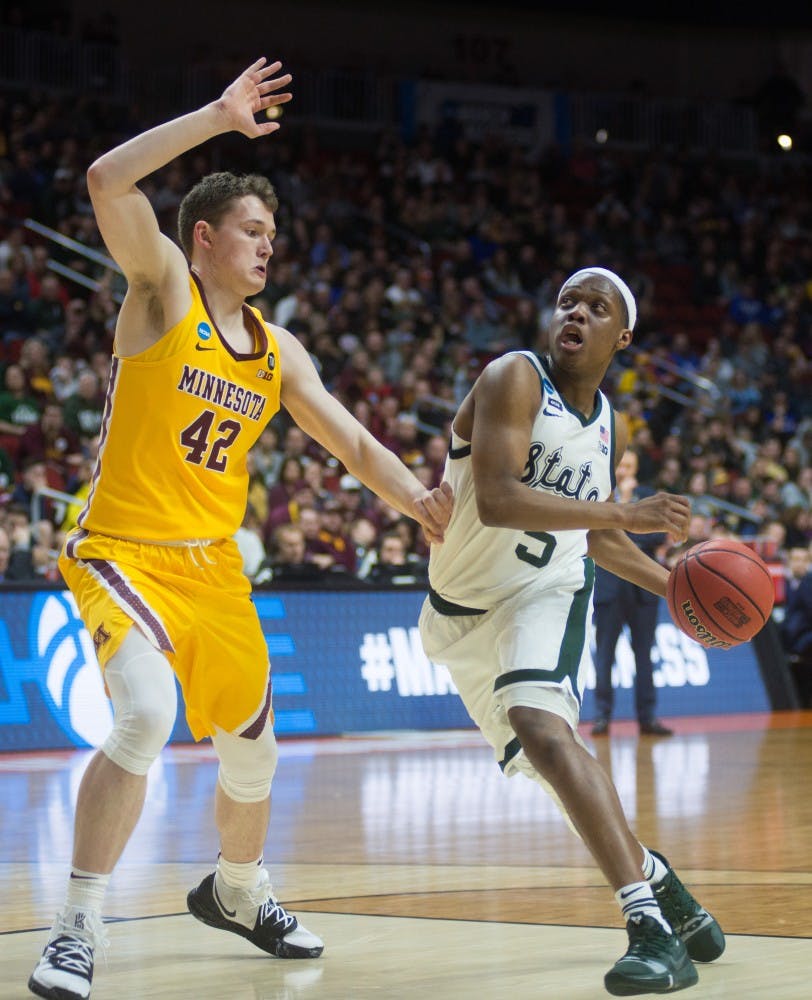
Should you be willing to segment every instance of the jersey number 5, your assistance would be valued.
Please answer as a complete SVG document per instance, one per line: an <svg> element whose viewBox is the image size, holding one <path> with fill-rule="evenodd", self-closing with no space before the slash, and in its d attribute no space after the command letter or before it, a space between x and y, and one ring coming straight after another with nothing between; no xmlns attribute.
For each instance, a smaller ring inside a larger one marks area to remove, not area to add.
<svg viewBox="0 0 812 1000"><path fill-rule="evenodd" d="M537 553L532 552L526 545L522 544L517 545L515 552L516 556L521 560L539 569L543 568L549 563L556 545L556 538L547 532L524 532L530 537L543 543L542 549Z"/></svg>
<svg viewBox="0 0 812 1000"><path fill-rule="evenodd" d="M214 432L218 435L210 444L210 438L216 414L210 410L205 410L180 433L180 443L188 450L184 460L199 466L206 455L205 468L218 472L225 472L227 465L227 450L235 441L241 429L241 425L237 421L226 419L217 424Z"/></svg>

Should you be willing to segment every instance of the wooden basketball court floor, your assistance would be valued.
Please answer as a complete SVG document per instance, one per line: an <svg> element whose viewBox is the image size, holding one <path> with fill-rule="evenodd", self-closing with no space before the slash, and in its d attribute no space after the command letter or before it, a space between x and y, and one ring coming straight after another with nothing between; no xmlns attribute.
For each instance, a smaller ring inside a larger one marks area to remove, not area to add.
<svg viewBox="0 0 812 1000"><path fill-rule="evenodd" d="M210 806L217 765L209 746L170 746L153 768L144 815L112 879L107 899L109 954L97 963L92 1000L153 997L183 1000L364 1000L368 998L465 1000L586 1000L606 996L602 976L626 945L613 895L581 845L537 786L521 777L505 780L474 731L282 742L266 856L278 897L327 943L321 960L284 962L262 955L241 938L201 926L185 910L185 893L211 869L217 851ZM698 998L799 1000L812 994L812 712L672 720L679 733L670 739L639 738L632 724L615 724L610 739L587 740L614 778L634 828L643 841L660 849L728 932L728 949L717 963L699 967L700 984L683 995ZM73 801L89 751L0 756L0 998L30 997L25 985L61 899L70 855Z"/></svg>

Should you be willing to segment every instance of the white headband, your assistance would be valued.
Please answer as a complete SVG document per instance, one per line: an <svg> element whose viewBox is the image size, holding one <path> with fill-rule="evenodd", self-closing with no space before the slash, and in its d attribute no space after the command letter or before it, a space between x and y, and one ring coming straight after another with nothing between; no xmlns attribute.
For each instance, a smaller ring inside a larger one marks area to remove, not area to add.
<svg viewBox="0 0 812 1000"><path fill-rule="evenodd" d="M633 294L627 284L616 274L612 271L601 267L587 267L577 271L564 282L564 286L577 278L590 274L599 275L609 280L617 289L624 301L628 315L628 329L633 330L636 322L637 314L636 303Z"/></svg>

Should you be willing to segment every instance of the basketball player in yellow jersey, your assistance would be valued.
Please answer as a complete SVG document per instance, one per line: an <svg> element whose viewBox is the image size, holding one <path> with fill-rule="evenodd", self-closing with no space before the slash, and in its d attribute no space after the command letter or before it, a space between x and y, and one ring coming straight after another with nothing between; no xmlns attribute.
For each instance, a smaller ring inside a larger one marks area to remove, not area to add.
<svg viewBox="0 0 812 1000"><path fill-rule="evenodd" d="M289 100L290 75L277 75L281 64L260 59L243 72L214 103L142 134L102 156L88 170L88 186L102 237L128 279L128 291L120 312L98 459L87 504L67 541L59 564L92 636L114 708L114 730L83 776L77 802L73 863L66 898L28 988L52 1000L83 1000L90 995L95 949L105 941L101 913L106 883L141 813L148 769L170 735L176 711L175 676L180 680L193 735L211 737L220 762L215 798L215 820L221 844L217 867L188 897L189 910L202 922L237 933L265 951L282 958L316 958L324 946L275 900L261 857L269 819L270 786L276 762L268 655L233 536L243 517L247 494L246 453L281 404L299 425L388 503L421 523L429 541L441 542L452 508L450 487L428 491L325 390L307 353L288 331L266 326L244 298L264 290L275 230L276 195L265 178L217 173L201 180L180 204L180 248L162 233L138 181L209 138L234 130L254 139L276 131L278 123L254 116Z"/></svg>

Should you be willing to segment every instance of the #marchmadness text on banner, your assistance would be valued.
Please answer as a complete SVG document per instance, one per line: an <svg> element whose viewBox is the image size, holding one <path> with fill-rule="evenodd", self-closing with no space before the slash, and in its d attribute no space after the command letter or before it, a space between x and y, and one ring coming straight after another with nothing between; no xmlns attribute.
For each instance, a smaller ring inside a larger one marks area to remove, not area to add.
<svg viewBox="0 0 812 1000"><path fill-rule="evenodd" d="M451 729L472 727L445 666L428 661L422 649L416 625L424 594L416 590L337 592L257 592L254 599L267 640L272 670L276 733L299 736L412 729ZM112 715L90 637L79 618L73 597L64 591L0 592L0 751L99 746L112 725ZM751 645L723 652L704 649L674 628L663 601L653 654L660 716L672 716L767 711L770 706ZM615 718L633 718L634 663L626 634L618 642L614 681L617 690ZM172 741L191 741L181 700ZM590 717L594 674L586 679L584 715Z"/></svg>

